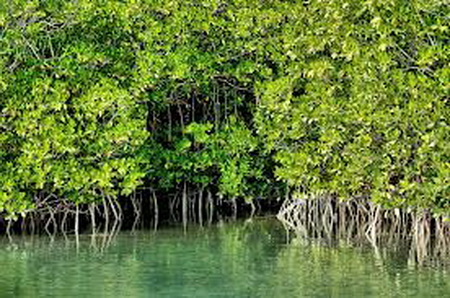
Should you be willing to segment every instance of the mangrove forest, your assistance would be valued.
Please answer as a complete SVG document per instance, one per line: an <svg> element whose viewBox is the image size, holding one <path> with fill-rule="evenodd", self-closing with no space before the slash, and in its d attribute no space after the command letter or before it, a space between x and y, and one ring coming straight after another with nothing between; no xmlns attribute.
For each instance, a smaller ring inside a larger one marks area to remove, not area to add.
<svg viewBox="0 0 450 298"><path fill-rule="evenodd" d="M434 297L447 297L450 291L450 0L0 0L0 297Z"/></svg>
<svg viewBox="0 0 450 298"><path fill-rule="evenodd" d="M447 0L202 0L110 0L11 0L0 2L0 227L2 233L22 232L77 233L87 229L106 231L118 223L153 225L162 220L209 222L217 221L217 210L234 218L239 213L253 214L262 210L279 213L292 228L299 227L299 221L323 221L323 229L330 230L344 220L352 222L367 235L375 235L388 222L395 233L407 230L434 231L441 236L449 233L450 199L450 6Z"/></svg>

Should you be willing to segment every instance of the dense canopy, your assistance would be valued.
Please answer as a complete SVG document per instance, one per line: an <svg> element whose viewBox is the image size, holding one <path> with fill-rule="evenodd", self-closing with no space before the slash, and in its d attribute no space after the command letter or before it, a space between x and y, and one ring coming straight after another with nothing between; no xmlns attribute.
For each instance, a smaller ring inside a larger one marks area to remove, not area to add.
<svg viewBox="0 0 450 298"><path fill-rule="evenodd" d="M309 195L331 194L342 199L360 195L386 207L426 208L438 214L448 213L450 201L450 6L447 0L321 0L299 1L214 0L114 1L92 0L66 1L13 0L0 2L0 214L13 219L43 205L50 196L66 206L103 203L105 195L124 198L143 186L166 192L177 192L188 184L191 189L208 189L229 199L279 198L290 188Z"/></svg>

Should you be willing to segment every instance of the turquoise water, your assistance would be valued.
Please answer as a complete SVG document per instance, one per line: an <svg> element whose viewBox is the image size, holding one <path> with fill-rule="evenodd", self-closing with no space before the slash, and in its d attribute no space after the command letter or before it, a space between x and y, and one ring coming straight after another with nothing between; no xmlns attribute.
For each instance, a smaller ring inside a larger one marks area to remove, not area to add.
<svg viewBox="0 0 450 298"><path fill-rule="evenodd" d="M0 297L364 297L450 297L450 273L445 266L417 266L409 261L406 253L394 248L387 248L377 251L371 248L357 248L348 244L326 245L313 241L302 241L296 238L287 240L286 233L279 223L272 219L255 219L251 221L219 224L209 227L190 227L185 231L180 227L164 228L157 231L122 232L113 239L102 237L80 236L78 246L74 237L52 239L46 236L17 237L11 242L4 238L0 240Z"/></svg>

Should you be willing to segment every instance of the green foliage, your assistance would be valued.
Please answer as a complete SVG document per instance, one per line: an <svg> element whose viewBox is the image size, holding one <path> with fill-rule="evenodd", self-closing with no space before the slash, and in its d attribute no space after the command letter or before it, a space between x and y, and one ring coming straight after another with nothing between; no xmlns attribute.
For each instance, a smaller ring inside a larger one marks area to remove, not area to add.
<svg viewBox="0 0 450 298"><path fill-rule="evenodd" d="M86 2L75 8L69 2L13 1L1 12L2 74L2 86L0 100L0 154L2 161L0 168L0 209L12 215L31 209L37 201L51 194L78 204L90 202L99 198L100 193L112 194L129 193L136 188L145 174L141 169L138 151L147 136L145 129L145 109L139 105L133 80L123 80L133 74L133 47L129 42L132 38L131 33L122 23L126 15L111 16L107 7L92 7Z"/></svg>
<svg viewBox="0 0 450 298"><path fill-rule="evenodd" d="M450 60L448 40L450 7L442 1L418 1L368 1L311 1L307 7L295 6L297 10L287 15L291 20L280 35L285 41L279 45L287 60L279 77L261 83L258 89L262 103L257 119L260 132L265 135L269 150L277 150L276 159L279 164L277 176L309 193L333 193L343 198L356 195L369 195L373 201L388 207L397 206L434 209L435 212L448 212L450 189L449 171L450 163L450 141L449 72Z"/></svg>
<svg viewBox="0 0 450 298"><path fill-rule="evenodd" d="M160 185L167 189L175 187L183 181L202 188L217 186L220 193L229 197L235 197L240 196L247 197L256 185L256 179L263 179L262 172L262 165L257 163L260 158L255 155L259 141L244 124L231 116L230 123L215 131L212 123L200 123L192 122L185 129L183 133L178 139L173 141L174 145L171 149L158 148L153 157L160 161L152 166L156 172L152 177L158 177ZM155 151L156 146L150 147ZM157 185L155 180L153 185Z"/></svg>
<svg viewBox="0 0 450 298"><path fill-rule="evenodd" d="M284 182L310 193L333 193L343 198L362 194L383 205L431 208L438 212L448 210L450 193L449 90L450 86L449 7L445 0L383 1L330 0L324 1L241 0L173 1L36 1L15 0L0 3L0 212L13 216L34 208L34 203L51 194L77 204L100 201L101 194L128 195L142 184L166 191L178 191L182 182L201 188L210 187L229 197L279 196Z"/></svg>

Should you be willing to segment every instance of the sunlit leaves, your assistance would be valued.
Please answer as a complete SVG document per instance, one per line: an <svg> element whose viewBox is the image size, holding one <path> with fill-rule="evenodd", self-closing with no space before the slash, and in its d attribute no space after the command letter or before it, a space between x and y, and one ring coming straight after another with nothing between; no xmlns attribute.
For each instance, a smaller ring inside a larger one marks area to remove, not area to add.
<svg viewBox="0 0 450 298"><path fill-rule="evenodd" d="M450 63L448 6L443 0L385 1L255 1L251 0L221 1L76 1L34 1L16 0L0 4L0 181L3 191L0 197L0 209L15 214L32 204L34 195L50 193L82 203L95 201L100 192L128 195L144 182L156 189L176 189L184 180L194 187L212 187L228 197L247 196L272 183L274 177L311 192L329 192L345 197L357 194L371 195L374 201L390 206L408 205L439 209L448 208L449 120ZM21 198L27 205L13 203L13 198Z"/></svg>
<svg viewBox="0 0 450 298"><path fill-rule="evenodd" d="M448 94L446 75L449 61L446 46L448 38L440 33L447 30L449 7L443 8L443 1L416 1L405 3L396 0L381 4L370 0L362 6L352 1L335 1L321 2L309 3L309 10L303 10L304 18L311 20L308 27L297 27L295 35L291 35L294 29L286 30L292 38L296 37L302 48L285 43L286 55L295 61L288 63L286 68L291 70L281 77L257 86L262 98L261 109L256 117L260 132L267 138L269 147L278 151L276 157L279 167L276 172L279 177L310 192L325 192L338 194L343 198L357 194L369 194L375 202L388 206L409 206L434 209L437 213L448 208L448 201L443 194L448 190L448 181L441 178L450 160L448 154L450 109L447 102ZM299 85L299 73L303 78Z"/></svg>
<svg viewBox="0 0 450 298"><path fill-rule="evenodd" d="M0 149L2 160L0 167L0 184L3 190L0 211L15 214L28 208L36 196L53 194L63 199L68 199L83 203L99 194L99 188L110 194L118 194L120 189L128 193L142 183L143 174L135 170L139 161L134 155L146 139L145 117L129 84L123 84L125 73L133 73L131 59L134 48L130 41L130 26L122 26L124 22L133 21L132 15L133 5L124 10L124 6L116 3L103 7L105 14L99 10L93 13L97 6L82 1L78 7L64 1L42 4L38 1L10 1L6 13L2 13L2 22L7 24L1 31L5 59L2 68L0 111L1 116L0 125L1 132ZM12 204L16 201L22 204Z"/></svg>

